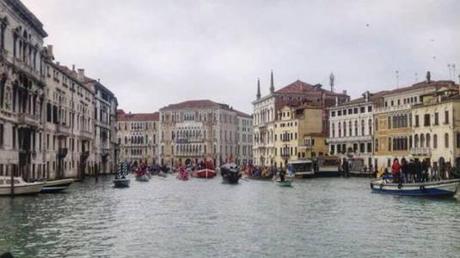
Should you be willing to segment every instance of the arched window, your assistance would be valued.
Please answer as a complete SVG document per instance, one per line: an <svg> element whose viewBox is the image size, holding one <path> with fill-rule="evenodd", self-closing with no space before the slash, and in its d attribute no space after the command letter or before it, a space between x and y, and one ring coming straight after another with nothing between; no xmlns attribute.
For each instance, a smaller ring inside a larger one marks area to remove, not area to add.
<svg viewBox="0 0 460 258"><path fill-rule="evenodd" d="M343 135L345 138L346 134L346 122L343 122Z"/></svg>
<svg viewBox="0 0 460 258"><path fill-rule="evenodd" d="M418 147L419 139L417 134L415 134L414 139L414 147L417 148Z"/></svg>
<svg viewBox="0 0 460 258"><path fill-rule="evenodd" d="M420 136L420 146L421 148L425 147L425 136L426 135L422 134Z"/></svg>
<svg viewBox="0 0 460 258"><path fill-rule="evenodd" d="M430 135L428 132L426 135L426 147L429 148L431 144L430 143L430 139L431 141L430 136Z"/></svg>
<svg viewBox="0 0 460 258"><path fill-rule="evenodd" d="M333 122L331 125L331 134L334 139L335 136L335 125Z"/></svg>
<svg viewBox="0 0 460 258"><path fill-rule="evenodd" d="M444 136L445 148L449 148L449 134L447 133L446 132Z"/></svg>
<svg viewBox="0 0 460 258"><path fill-rule="evenodd" d="M436 149L437 147L437 134L434 134L433 137L433 148Z"/></svg>

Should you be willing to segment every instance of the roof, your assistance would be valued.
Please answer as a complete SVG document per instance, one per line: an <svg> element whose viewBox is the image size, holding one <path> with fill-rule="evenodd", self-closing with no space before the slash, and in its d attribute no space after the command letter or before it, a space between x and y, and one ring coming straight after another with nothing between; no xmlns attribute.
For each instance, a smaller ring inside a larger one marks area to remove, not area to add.
<svg viewBox="0 0 460 258"><path fill-rule="evenodd" d="M47 32L43 29L43 25L37 17L19 0L5 0L5 2L13 8L21 18L25 20L28 24L38 32L41 37L46 37L48 36Z"/></svg>
<svg viewBox="0 0 460 258"><path fill-rule="evenodd" d="M344 93L338 93L332 92L328 90L323 89L321 85L319 84L315 85L309 84L299 80L296 81L276 91L275 92L275 93L288 94L302 93L315 92L322 92L335 95L347 95Z"/></svg>
<svg viewBox="0 0 460 258"><path fill-rule="evenodd" d="M160 109L160 111L169 110L180 109L184 109L205 108L220 108L229 109L230 111L230 107L228 105L219 103L209 100L188 100L190 101L186 101L174 104L171 104L167 106Z"/></svg>
<svg viewBox="0 0 460 258"><path fill-rule="evenodd" d="M437 89L444 87L453 88L458 88L458 84L457 86L454 81L446 80L441 80L439 81L431 81L429 82L425 81L414 84L410 86L399 88L392 90L388 91L383 95L390 95L402 93L409 91L426 88L433 87Z"/></svg>
<svg viewBox="0 0 460 258"><path fill-rule="evenodd" d="M122 110L117 110L117 121L159 121L159 112L149 113L124 113L124 111Z"/></svg>
<svg viewBox="0 0 460 258"><path fill-rule="evenodd" d="M247 114L243 112L236 110L235 111L237 114L237 116L248 118L252 118L252 115Z"/></svg>

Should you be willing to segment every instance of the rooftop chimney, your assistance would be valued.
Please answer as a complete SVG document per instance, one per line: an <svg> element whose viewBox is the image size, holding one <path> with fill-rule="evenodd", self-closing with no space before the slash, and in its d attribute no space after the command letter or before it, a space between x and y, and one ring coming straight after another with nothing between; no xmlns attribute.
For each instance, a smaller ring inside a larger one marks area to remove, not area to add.
<svg viewBox="0 0 460 258"><path fill-rule="evenodd" d="M72 67L72 71L75 71L75 65L73 63Z"/></svg>
<svg viewBox="0 0 460 258"><path fill-rule="evenodd" d="M339 104L339 100L338 96L335 96L335 106L338 106Z"/></svg>
<svg viewBox="0 0 460 258"><path fill-rule="evenodd" d="M80 68L78 70L78 77L77 75L78 80L83 81L85 76L84 71L84 69Z"/></svg>
<svg viewBox="0 0 460 258"><path fill-rule="evenodd" d="M347 90L343 90L343 94L346 95L347 95Z"/></svg>
<svg viewBox="0 0 460 258"><path fill-rule="evenodd" d="M431 75L430 71L427 71L426 76L427 83L430 83L431 81Z"/></svg>
<svg viewBox="0 0 460 258"><path fill-rule="evenodd" d="M54 59L53 49L53 45L49 45L51 44L47 45L47 51L51 58Z"/></svg>

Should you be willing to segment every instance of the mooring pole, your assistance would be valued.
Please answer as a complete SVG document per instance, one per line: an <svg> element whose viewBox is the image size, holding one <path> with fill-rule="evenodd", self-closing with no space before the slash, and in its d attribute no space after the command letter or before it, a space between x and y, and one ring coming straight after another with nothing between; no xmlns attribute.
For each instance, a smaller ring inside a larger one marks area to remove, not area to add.
<svg viewBox="0 0 460 258"><path fill-rule="evenodd" d="M10 184L11 190L10 188L11 197L14 197L14 173L13 169L11 169L10 174L11 174L10 179ZM9 167L10 163L8 160L8 165Z"/></svg>

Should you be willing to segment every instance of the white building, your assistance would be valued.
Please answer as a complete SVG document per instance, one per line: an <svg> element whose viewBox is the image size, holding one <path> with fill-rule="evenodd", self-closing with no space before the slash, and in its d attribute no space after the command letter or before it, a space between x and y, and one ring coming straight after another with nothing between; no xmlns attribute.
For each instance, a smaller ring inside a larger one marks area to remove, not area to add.
<svg viewBox="0 0 460 258"><path fill-rule="evenodd" d="M225 104L218 103L208 100L191 100L175 104L172 104L160 109L160 151L159 158L160 164L166 164L174 166L197 162L204 159L210 159L214 161L214 164L219 165L227 161L232 160L239 162L237 152L239 148L239 122L238 117L249 117L248 115L244 115ZM244 145L248 146L248 142Z"/></svg>
<svg viewBox="0 0 460 258"><path fill-rule="evenodd" d="M159 147L158 149L159 116L159 112L151 113L126 113L122 110L118 110L117 113L117 135L120 152L119 156L120 160L124 160L134 162L147 162L148 165L156 164L157 162Z"/></svg>

